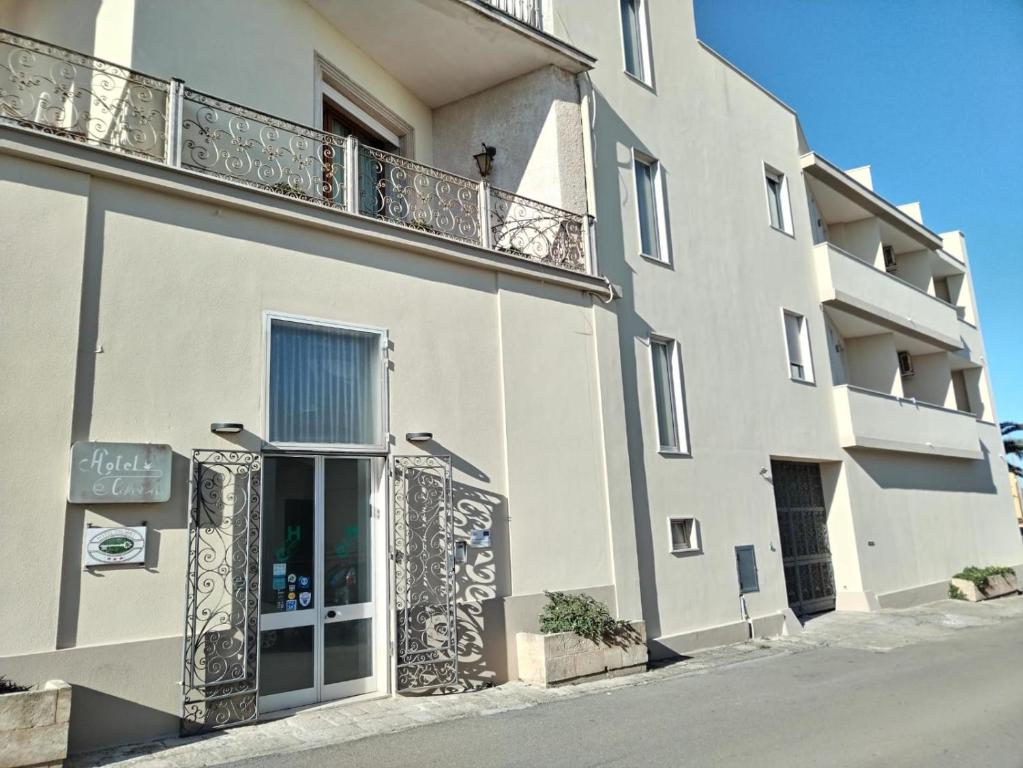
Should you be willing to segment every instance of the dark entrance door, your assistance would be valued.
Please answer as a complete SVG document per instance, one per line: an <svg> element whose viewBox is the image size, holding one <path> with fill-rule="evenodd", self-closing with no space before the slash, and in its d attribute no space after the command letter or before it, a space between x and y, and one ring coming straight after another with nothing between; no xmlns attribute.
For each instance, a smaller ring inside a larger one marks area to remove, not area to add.
<svg viewBox="0 0 1023 768"><path fill-rule="evenodd" d="M827 516L819 466L814 464L778 461L772 461L772 474L789 605L798 616L833 610L835 606L835 588L827 528Z"/></svg>

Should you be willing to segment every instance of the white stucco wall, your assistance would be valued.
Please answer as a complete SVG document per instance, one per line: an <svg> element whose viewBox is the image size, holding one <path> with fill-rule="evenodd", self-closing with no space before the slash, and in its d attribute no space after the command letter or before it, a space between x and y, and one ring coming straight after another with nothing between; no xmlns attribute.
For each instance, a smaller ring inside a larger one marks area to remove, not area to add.
<svg viewBox="0 0 1023 768"><path fill-rule="evenodd" d="M472 155L480 151L483 141L498 150L489 182L493 185L543 202L580 213L586 211L586 188L579 92L574 76L554 67L548 67L435 110L433 117L434 161L441 167L470 178L478 178L478 170Z"/></svg>
<svg viewBox="0 0 1023 768"><path fill-rule="evenodd" d="M0 446L0 510L6 530L0 541L0 577L9 591L0 623L0 647L6 655L56 647L64 541L68 538L72 551L81 544L81 530L75 531L66 509L68 449L73 437L73 413L82 290L83 258L87 248L90 180L86 175L3 157L0 168L0 228L3 232L4 280L0 282L0 378L4 383L4 397L0 399L0 427L6 437ZM81 566L73 562L67 566L73 571Z"/></svg>
<svg viewBox="0 0 1023 768"><path fill-rule="evenodd" d="M456 490L465 505L484 497L498 515L488 596L531 594L547 589L602 587L614 582L610 563L592 300L580 291L513 278L242 212L128 185L5 159L4 209L28 225L11 245L7 328L8 361L22 360L14 374L25 383L24 397L11 399L3 420L10 433L5 518L13 533L4 561L8 583L21 595L11 621L2 626L5 653L53 650L56 645L98 645L177 635L182 631L186 542L188 458L196 447L259 447L265 406L263 311L274 311L388 329L391 338L390 423L397 453L416 453L403 434L425 428L436 435L431 450L453 456ZM65 504L68 446L73 439L169 443L174 451L174 495L166 504L86 506ZM82 527L87 523L133 525L147 521L151 536L147 568L83 572L80 566ZM220 420L241 421L247 430L235 443L209 434L209 423ZM160 606L160 610L133 611L131 621L110 621L111 609L141 605ZM22 416L35 393L46 416L44 428ZM81 344L83 364L76 377L73 349ZM14 351L46 344L30 360ZM83 259L93 277L82 287ZM80 293L84 333L78 335ZM56 295L63 311L51 312Z"/></svg>

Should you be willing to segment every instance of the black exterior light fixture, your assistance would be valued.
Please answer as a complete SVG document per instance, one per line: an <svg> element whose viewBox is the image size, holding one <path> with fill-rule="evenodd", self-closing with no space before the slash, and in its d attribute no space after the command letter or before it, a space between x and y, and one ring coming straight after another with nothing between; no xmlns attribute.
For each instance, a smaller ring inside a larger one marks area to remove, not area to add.
<svg viewBox="0 0 1023 768"><path fill-rule="evenodd" d="M433 438L433 433L429 432L409 432L404 436L408 442L415 443L422 443L431 441Z"/></svg>
<svg viewBox="0 0 1023 768"><path fill-rule="evenodd" d="M487 179L492 171L493 161L497 151L495 147L488 146L486 143L482 143L482 151L474 155L481 178Z"/></svg>
<svg viewBox="0 0 1023 768"><path fill-rule="evenodd" d="M236 434L242 432L244 428L243 423L225 422L215 422L210 424L210 431L215 434Z"/></svg>

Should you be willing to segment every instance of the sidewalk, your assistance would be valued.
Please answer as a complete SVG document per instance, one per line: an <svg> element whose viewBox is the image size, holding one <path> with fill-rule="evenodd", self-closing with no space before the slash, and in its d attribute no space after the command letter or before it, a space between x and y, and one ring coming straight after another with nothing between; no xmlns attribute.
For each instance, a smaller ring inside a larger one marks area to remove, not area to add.
<svg viewBox="0 0 1023 768"><path fill-rule="evenodd" d="M698 652L689 657L633 676L595 681L548 690L515 683L471 693L444 696L390 697L352 704L339 702L303 709L280 719L187 739L178 738L76 756L67 765L82 768L110 765L119 768L186 768L210 766L339 744L365 738L468 717L483 717L557 701L612 692L623 688L656 684L664 680L699 675L745 663L757 662L783 655L816 651L823 647L852 648L882 653L911 644L941 641L959 631L1023 618L1023 596L976 604L951 600L899 611L890 610L871 614L832 613L810 620L801 635L760 640Z"/></svg>

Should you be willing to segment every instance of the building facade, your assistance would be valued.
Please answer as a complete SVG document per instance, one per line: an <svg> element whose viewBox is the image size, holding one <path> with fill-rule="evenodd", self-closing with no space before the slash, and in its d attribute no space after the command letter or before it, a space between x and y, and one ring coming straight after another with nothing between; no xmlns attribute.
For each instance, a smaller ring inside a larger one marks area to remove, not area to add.
<svg viewBox="0 0 1023 768"><path fill-rule="evenodd" d="M943 598L951 575L968 564L1023 564L962 233L934 234L915 205L895 206L873 191L869 167L843 172L812 151L793 111L698 41L689 3L619 0L595 15L591 0L520 2L464 0L274 0L172 4L149 0L2 0L0 17L0 193L6 277L2 289L5 440L3 574L11 595L0 624L0 673L25 682L62 677L75 685L74 751L251 721L268 712L338 698L488 686L516 677L515 632L534 629L545 590L587 591L625 618L645 619L653 656L798 629L800 617L825 610L870 610ZM144 534L139 563L123 560Z"/></svg>

